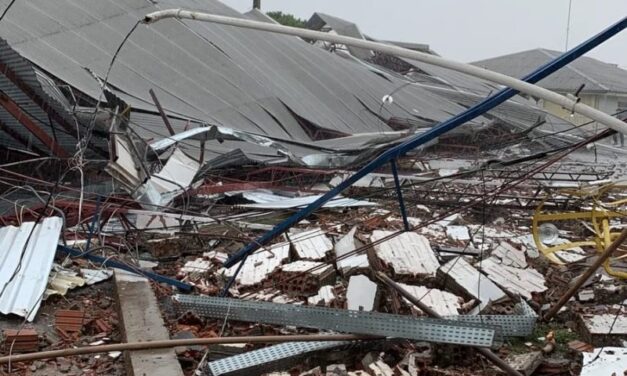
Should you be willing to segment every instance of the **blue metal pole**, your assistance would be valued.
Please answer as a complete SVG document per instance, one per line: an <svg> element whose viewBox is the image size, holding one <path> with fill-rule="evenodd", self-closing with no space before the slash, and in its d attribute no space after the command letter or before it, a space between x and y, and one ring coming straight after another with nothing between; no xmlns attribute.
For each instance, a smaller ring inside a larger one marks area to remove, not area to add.
<svg viewBox="0 0 627 376"><path fill-rule="evenodd" d="M177 287L180 291L189 292L193 289L193 286L175 279L155 273L143 270L112 259L99 256L87 253L74 249L60 245L58 245L56 250L74 257L82 257L106 267L121 269L126 271L146 277L160 283L165 283Z"/></svg>
<svg viewBox="0 0 627 376"><path fill-rule="evenodd" d="M320 198L277 225L271 230L247 245L224 262L224 267L231 267L251 253L284 232L297 223L311 214L330 200L363 177L391 160L402 156L409 151L432 140L457 127L483 114L518 94L516 90L509 88L502 90L465 111L419 135L412 137L405 142L386 151ZM535 83L555 72L604 42L627 27L627 16L615 24L571 50L554 59L522 79L529 83Z"/></svg>
<svg viewBox="0 0 627 376"><path fill-rule="evenodd" d="M398 171L396 162L395 158L391 160L391 165L394 178L395 185L399 203L400 210L402 215L405 231L409 231L410 229L409 223L407 218L406 209L402 193L400 182L398 175Z"/></svg>
<svg viewBox="0 0 627 376"><path fill-rule="evenodd" d="M237 277L244 265L249 255L245 255L244 257L239 264L239 265L232 277L228 280L226 285L223 288L220 294L220 297L226 297L228 293L228 292L234 283Z"/></svg>

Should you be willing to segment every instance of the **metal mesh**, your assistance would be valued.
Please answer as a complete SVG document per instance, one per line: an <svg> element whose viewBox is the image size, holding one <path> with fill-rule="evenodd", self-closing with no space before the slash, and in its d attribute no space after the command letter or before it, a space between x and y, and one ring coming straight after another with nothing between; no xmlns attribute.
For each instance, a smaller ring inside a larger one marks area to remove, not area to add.
<svg viewBox="0 0 627 376"><path fill-rule="evenodd" d="M445 319L454 320L467 323L480 323L501 327L503 336L525 337L531 335L534 331L537 315L527 303L523 301L515 306L516 308L517 314L511 315L466 315L446 316Z"/></svg>
<svg viewBox="0 0 627 376"><path fill-rule="evenodd" d="M238 321L259 322L278 325L330 330L342 332L410 339L421 341L485 347L490 347L503 336L498 327L477 323L465 323L449 320L422 318L374 312L366 312L317 307L306 307L294 305L239 300L235 299L200 296L176 295L175 300L179 302L179 309L193 311L202 316L217 318L223 318L228 315L229 319Z"/></svg>
<svg viewBox="0 0 627 376"><path fill-rule="evenodd" d="M207 367L208 373L212 376L228 375L249 374L254 371L256 375L262 372L267 372L286 369L296 362L304 356L313 352L335 348L341 346L347 345L351 342L345 341L325 342L299 342L285 343L256 350L208 363Z"/></svg>

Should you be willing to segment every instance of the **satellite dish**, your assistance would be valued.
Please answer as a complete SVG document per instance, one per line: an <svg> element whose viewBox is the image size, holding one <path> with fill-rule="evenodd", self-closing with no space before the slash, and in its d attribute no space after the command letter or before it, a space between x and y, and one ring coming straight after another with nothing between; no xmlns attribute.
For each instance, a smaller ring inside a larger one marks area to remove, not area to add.
<svg viewBox="0 0 627 376"><path fill-rule="evenodd" d="M540 240L543 244L550 245L555 244L559 237L559 232L558 228L554 225L550 223L544 223L539 226L539 234Z"/></svg>
<svg viewBox="0 0 627 376"><path fill-rule="evenodd" d="M392 104L394 100L392 96L390 95L386 95L382 98L382 102L385 104Z"/></svg>

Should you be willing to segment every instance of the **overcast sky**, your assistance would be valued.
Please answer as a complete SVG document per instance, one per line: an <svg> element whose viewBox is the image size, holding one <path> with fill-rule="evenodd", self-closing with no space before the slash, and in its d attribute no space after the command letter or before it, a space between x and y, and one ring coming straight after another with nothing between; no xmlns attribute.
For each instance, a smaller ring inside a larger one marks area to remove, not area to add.
<svg viewBox="0 0 627 376"><path fill-rule="evenodd" d="M466 62L474 61L519 51L540 47L564 51L569 0L365 0L262 0L262 11L279 10L307 19L316 11L330 14L355 22L364 33L376 38L429 44L433 50L446 57ZM627 15L627 0L572 0L572 7L569 46L573 46ZM627 29L590 53L590 56L627 68ZM252 6L252 0L221 0L239 11L248 11Z"/></svg>

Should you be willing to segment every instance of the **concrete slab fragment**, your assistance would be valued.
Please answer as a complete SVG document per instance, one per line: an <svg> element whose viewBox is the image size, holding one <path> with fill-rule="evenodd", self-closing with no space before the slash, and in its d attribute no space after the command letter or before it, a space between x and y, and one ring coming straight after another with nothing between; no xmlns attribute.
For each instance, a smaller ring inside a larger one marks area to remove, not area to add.
<svg viewBox="0 0 627 376"><path fill-rule="evenodd" d="M347 309L352 310L369 311L373 311L377 292L377 284L373 282L367 277L363 275L350 276L346 295L347 303Z"/></svg>
<svg viewBox="0 0 627 376"><path fill-rule="evenodd" d="M459 309L461 309L460 301L459 297L451 293L437 289L430 289L423 286L416 286L399 283L405 290L442 316L454 316L459 315ZM403 299L413 308L418 309L406 299Z"/></svg>
<svg viewBox="0 0 627 376"><path fill-rule="evenodd" d="M527 268L527 263L524 251L520 251L508 243L503 241L492 251L491 255L499 258L504 265L516 267L521 268Z"/></svg>
<svg viewBox="0 0 627 376"><path fill-rule="evenodd" d="M581 376L621 375L622 375L627 368L627 348L621 347L604 347L595 349L592 353L583 353L583 365L581 373Z"/></svg>
<svg viewBox="0 0 627 376"><path fill-rule="evenodd" d="M471 239L468 227L464 226L454 225L450 225L446 227L446 231L448 238L454 241L467 241Z"/></svg>
<svg viewBox="0 0 627 376"><path fill-rule="evenodd" d="M156 297L148 280L142 277L115 269L115 279L122 329L126 342L133 342L166 340L171 339L161 316ZM128 374L138 376L164 374L162 375L180 376L184 375L175 353L174 349L157 349L125 352L126 369Z"/></svg>
<svg viewBox="0 0 627 376"><path fill-rule="evenodd" d="M325 258L327 253L333 249L333 245L331 241L323 232L320 228L313 229L297 233L289 233L288 237L291 242L292 243L297 254L300 259L309 260L320 260Z"/></svg>
<svg viewBox="0 0 627 376"><path fill-rule="evenodd" d="M485 306L488 302L499 300L507 296L503 291L486 276L481 273L461 257L457 257L440 268L440 271L449 277L454 281L458 288L464 291L471 296L477 299L481 302L481 307Z"/></svg>
<svg viewBox="0 0 627 376"><path fill-rule="evenodd" d="M439 263L435 254L431 247L427 238L414 232L404 232L398 236L374 246L377 257L394 270L394 274L401 275L429 277L434 277L439 267ZM370 239L374 242L392 234L392 232L386 231L374 231Z"/></svg>
<svg viewBox="0 0 627 376"><path fill-rule="evenodd" d="M534 292L542 292L547 290L544 276L534 269L531 268L523 269L505 265L501 263L498 259L491 257L482 261L480 265L481 270L485 272L492 281L513 294L519 294L527 299L531 299Z"/></svg>

